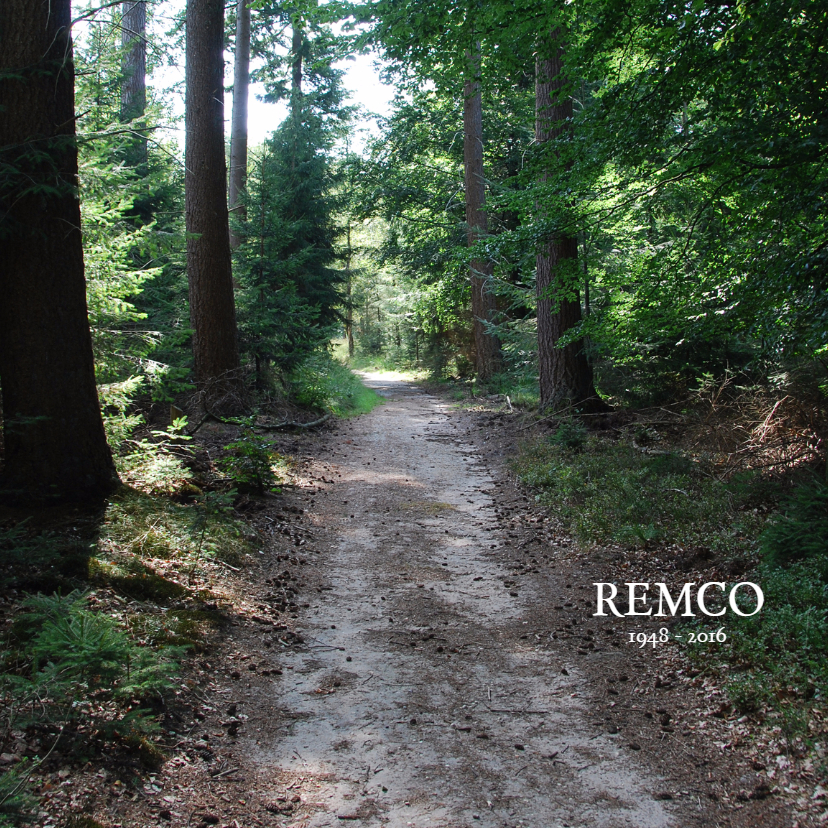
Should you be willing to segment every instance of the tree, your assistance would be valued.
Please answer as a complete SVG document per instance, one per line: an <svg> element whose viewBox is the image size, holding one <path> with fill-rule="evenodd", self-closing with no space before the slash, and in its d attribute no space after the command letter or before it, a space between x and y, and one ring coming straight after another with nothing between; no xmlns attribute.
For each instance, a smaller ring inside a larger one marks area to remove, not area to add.
<svg viewBox="0 0 828 828"><path fill-rule="evenodd" d="M464 171L467 241L470 247L487 234L485 183L483 172L483 122L480 84L481 46L475 33L479 23L480 9L459 7L447 2L424 4L381 0L372 7L376 22L375 35L382 44L387 56L435 84L441 92L463 90ZM501 368L500 341L486 325L492 321L496 306L488 284L492 274L492 263L476 258L470 262L469 272L476 371L483 380ZM412 19L418 22L412 33Z"/></svg>
<svg viewBox="0 0 828 828"><path fill-rule="evenodd" d="M340 231L335 218L343 199L337 192L341 175L335 168L331 157L335 144L347 134L351 109L343 105L342 72L331 66L339 55L339 40L315 25L314 18L304 19L293 13L286 22L292 28L290 53L269 65L264 75L266 88L271 97L289 100L289 115L256 152L250 171L248 209L243 243L235 254L236 274L239 286L239 324L244 354L254 358L259 384L263 384L269 365L284 374L293 371L315 350L325 347L341 320L342 295L339 288L343 274L335 265L340 256L336 244Z"/></svg>
<svg viewBox="0 0 828 828"><path fill-rule="evenodd" d="M228 213L226 197L226 168L224 142L223 69L224 4L222 0L188 0L186 16L186 117L185 188L187 243L187 265L195 376L200 387L211 397L238 390L239 357L230 254Z"/></svg>
<svg viewBox="0 0 828 828"><path fill-rule="evenodd" d="M464 131L464 171L467 238L470 247L487 234L487 223L485 185L483 165L483 125L482 102L479 77L480 67L479 47L476 54L469 59L469 68L473 76L464 81L463 127ZM492 263L484 260L474 259L470 264L471 299L475 348L475 360L478 377L482 380L487 379L500 368L500 342L486 327L486 323L492 323L496 305L487 283L492 274Z"/></svg>
<svg viewBox="0 0 828 828"><path fill-rule="evenodd" d="M146 0L124 0L122 7L122 46L123 50L121 94L121 121L128 122L142 118L146 110ZM131 160L134 166L144 166L147 161L147 136L141 132L133 144L134 148ZM143 125L137 124L139 132Z"/></svg>
<svg viewBox="0 0 828 828"><path fill-rule="evenodd" d="M240 197L246 186L248 155L248 111L251 26L249 0L238 0L235 57L234 68L233 105L231 125L231 143L228 204L231 212L236 211L239 219L244 220L246 210ZM241 239L230 230L230 246L234 250L240 245Z"/></svg>
<svg viewBox="0 0 828 828"><path fill-rule="evenodd" d="M598 400L594 387L592 369L585 353L583 338L561 345L559 341L581 322L581 310L577 279L578 244L575 236L558 228L544 241L536 259L537 318L540 406L544 408L566 402L577 404ZM571 130L572 106L563 64L562 31L556 28L546 46L548 56L538 58L536 65L536 143L541 144L567 138Z"/></svg>
<svg viewBox="0 0 828 828"><path fill-rule="evenodd" d="M81 499L98 496L114 489L119 483L104 432L96 389L92 348L87 312L79 203L76 190L78 170L74 105L74 70L70 29L71 11L70 0L43 2L11 0L4 5L4 30L0 42L0 169L0 242L3 260L0 269L0 374L4 423L5 464L0 481L3 498L27 502Z"/></svg>

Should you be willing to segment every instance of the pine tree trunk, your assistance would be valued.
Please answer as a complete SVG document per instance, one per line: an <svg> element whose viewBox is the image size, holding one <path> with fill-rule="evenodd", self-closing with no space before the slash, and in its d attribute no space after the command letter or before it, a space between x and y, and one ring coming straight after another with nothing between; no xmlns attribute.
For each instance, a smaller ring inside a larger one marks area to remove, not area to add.
<svg viewBox="0 0 828 828"><path fill-rule="evenodd" d="M233 106L231 128L231 143L229 185L229 210L242 220L246 217L246 211L239 201L246 185L248 138L248 110L250 47L250 15L249 0L238 0L237 11L236 47L234 69ZM230 230L230 245L232 249L237 248L242 240Z"/></svg>
<svg viewBox="0 0 828 828"><path fill-rule="evenodd" d="M583 339L561 348L557 347L558 340L581 321L581 309L577 286L578 272L577 264L578 250L577 240L574 236L556 234L544 243L536 259L538 308L537 313L540 407L545 408L565 403L578 404L588 401L594 404L599 402L593 383L593 373L585 352ZM551 57L538 60L536 66L536 114L535 139L538 144L564 136L571 129L572 99L561 93L566 84L563 67L562 33L558 30L553 33L547 46Z"/></svg>
<svg viewBox="0 0 828 828"><path fill-rule="evenodd" d="M229 240L223 112L223 38L224 6L222 0L188 0L186 23L186 120L185 184L187 249L187 265L195 376L202 391L212 400L227 394L239 394L239 360Z"/></svg>
<svg viewBox="0 0 828 828"><path fill-rule="evenodd" d="M122 46L124 50L122 61L121 102L121 120L127 123L143 117L146 109L146 0L125 0L122 4ZM139 134L133 141L133 149L128 160L133 167L147 164L147 139L145 134ZM144 125L138 122L136 129L141 130Z"/></svg>
<svg viewBox="0 0 828 828"><path fill-rule="evenodd" d="M298 22L294 22L292 32L292 43L291 48L292 62L291 87L292 99L301 95L302 79L302 50L304 39L303 31Z"/></svg>
<svg viewBox="0 0 828 828"><path fill-rule="evenodd" d="M0 375L4 421L5 465L0 478L0 497L29 504L94 497L113 490L119 482L105 437L96 388L92 347L87 310L77 182L77 158L74 111L74 72L70 32L71 0L4 0L0 58L0 160L5 172L0 185Z"/></svg>
<svg viewBox="0 0 828 828"><path fill-rule="evenodd" d="M485 182L483 168L482 101L479 80L466 80L464 87L464 105L463 114L464 136L464 160L467 236L469 247L488 234L485 198ZM487 280L492 274L492 262L474 259L470 265L470 274L476 369L479 378L485 380L500 369L501 362L500 345L498 338L488 333L484 323L492 321L496 310L494 298L487 288ZM479 57L469 61L475 71L479 65Z"/></svg>
<svg viewBox="0 0 828 828"><path fill-rule="evenodd" d="M349 218L347 224L346 272L346 320L345 324L349 357L353 358L355 350L355 345L353 331L352 277L351 270L352 249L351 244L351 223Z"/></svg>

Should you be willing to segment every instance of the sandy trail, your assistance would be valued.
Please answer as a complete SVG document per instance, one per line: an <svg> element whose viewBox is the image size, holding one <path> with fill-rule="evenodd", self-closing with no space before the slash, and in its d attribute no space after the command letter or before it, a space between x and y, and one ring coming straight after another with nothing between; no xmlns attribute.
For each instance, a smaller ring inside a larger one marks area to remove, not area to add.
<svg viewBox="0 0 828 828"><path fill-rule="evenodd" d="M656 799L662 781L625 747L622 737L597 733L589 724L586 680L566 651L558 650L541 618L562 587L546 569L517 584L510 580L505 553L515 540L496 517L497 486L464 436L463 419L444 402L384 375L368 374L365 381L387 397L387 404L343 427L335 455L328 457L337 478L321 488L311 514L324 576L312 607L304 611L300 623L307 646L281 655L284 676L275 680L266 704L276 711L270 733L251 734L239 743L252 762L281 780L303 777L303 805L288 824L317 828L353 820L364 826L533 826L630 826L650 828L685 825L675 804Z"/></svg>

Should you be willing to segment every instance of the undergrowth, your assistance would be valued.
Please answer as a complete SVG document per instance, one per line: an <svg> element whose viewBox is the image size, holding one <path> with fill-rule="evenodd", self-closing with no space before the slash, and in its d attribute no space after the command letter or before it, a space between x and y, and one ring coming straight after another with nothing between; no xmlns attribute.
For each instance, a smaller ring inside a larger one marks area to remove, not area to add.
<svg viewBox="0 0 828 828"><path fill-rule="evenodd" d="M753 511L739 511L740 493L732 487L707 475L696 461L677 453L647 454L625 441L612 442L586 437L586 432L577 424L564 422L551 439L538 441L525 447L515 466L522 480L537 490L536 499L559 518L582 543L614 543L634 547L673 544L689 547L701 547L729 556L752 552L762 521Z"/></svg>
<svg viewBox="0 0 828 828"><path fill-rule="evenodd" d="M739 671L730 683L730 694L736 708L741 713L756 713L765 703L785 711L798 702L821 706L828 698L828 524L828 487L820 478L812 477L801 482L783 502L758 540L763 560L752 577L764 589L765 605L761 612L748 618L731 618L727 653L729 660ZM807 731L807 720L786 715L788 729Z"/></svg>
<svg viewBox="0 0 828 828"><path fill-rule="evenodd" d="M716 645L715 660L708 644L685 644L687 653L700 669L715 669L718 663L733 707L741 715L759 716L770 710L787 736L808 734L810 711L820 709L828 696L828 487L819 477L805 477L785 499L781 483L754 475L733 476L729 481L714 479L698 461L678 453L645 453L626 440L612 441L590 437L578 423L564 421L552 436L524 446L515 465L522 481L536 489L536 497L584 545L615 543L623 547L651 549L655 555L674 544L691 551L712 552L718 561L738 560L743 571L739 578L759 584L764 594L764 605L759 613L745 618L729 612L715 623L724 628L728 641ZM710 619L699 619L682 629L708 629Z"/></svg>
<svg viewBox="0 0 828 828"><path fill-rule="evenodd" d="M347 367L333 358L326 352L313 355L292 372L289 378L289 385L292 398L300 405L329 411L337 416L349 417L367 413L377 406L383 403L382 397L362 383L360 379Z"/></svg>
<svg viewBox="0 0 828 828"><path fill-rule="evenodd" d="M226 603L215 574L224 566L235 570L252 551L250 542L255 536L234 510L250 496L274 492L288 476L290 460L274 450L271 438L255 431L255 416L233 420L239 431L214 455L197 448L184 417L165 428L150 430L131 402L142 381L132 378L100 388L106 431L124 487L98 510L80 514L70 511L45 519L37 515L0 524L0 588L13 599L0 656L0 750L28 754L0 773L0 828L25 823L37 809L37 799L29 794L28 780L58 743L71 746L74 757L91 758L108 743L132 754L148 767L155 767L165 758L158 746L163 699L174 685L181 661L188 653L206 651L212 630L226 622ZM368 412L383 400L346 367L323 352L309 358L284 379L288 398L298 405L346 417ZM38 734L38 752L20 742L22 730Z"/></svg>

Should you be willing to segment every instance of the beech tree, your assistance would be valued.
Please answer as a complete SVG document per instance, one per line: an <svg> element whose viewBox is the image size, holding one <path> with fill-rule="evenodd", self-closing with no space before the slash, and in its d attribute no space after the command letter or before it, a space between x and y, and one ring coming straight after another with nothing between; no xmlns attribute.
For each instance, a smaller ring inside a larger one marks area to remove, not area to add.
<svg viewBox="0 0 828 828"><path fill-rule="evenodd" d="M231 124L231 142L228 204L231 212L236 211L237 219L244 220L246 213L240 197L246 186L248 155L248 110L251 27L249 0L238 0L236 13L237 17L234 69L233 104ZM233 249L237 248L241 240L230 230L230 244Z"/></svg>
<svg viewBox="0 0 828 828"><path fill-rule="evenodd" d="M2 388L5 463L0 480L2 498L28 503L90 498L111 491L119 482L106 440L96 390L92 346L87 311L77 180L78 168L75 123L70 0L6 0L3 11L3 31L0 40L0 160L3 173L0 194L0 377Z"/></svg>
<svg viewBox="0 0 828 828"><path fill-rule="evenodd" d="M201 388L213 398L238 389L239 358L230 251L228 212L226 197L226 170L224 134L223 76L224 8L223 0L188 0L186 15L186 112L185 189L187 244L187 266L195 377Z"/></svg>
<svg viewBox="0 0 828 828"><path fill-rule="evenodd" d="M577 281L578 244L576 236L556 229L542 244L536 258L537 324L540 407L544 408L566 402L576 404L598 400L594 387L592 369L585 352L583 338L559 347L558 341L581 322L581 308ZM545 55L537 58L535 88L536 104L535 140L540 145L568 136L571 130L572 103L563 66L562 31L556 28L545 46Z"/></svg>

